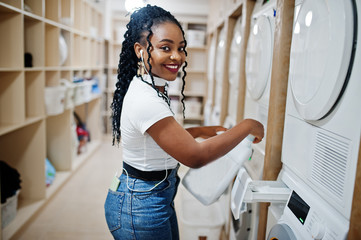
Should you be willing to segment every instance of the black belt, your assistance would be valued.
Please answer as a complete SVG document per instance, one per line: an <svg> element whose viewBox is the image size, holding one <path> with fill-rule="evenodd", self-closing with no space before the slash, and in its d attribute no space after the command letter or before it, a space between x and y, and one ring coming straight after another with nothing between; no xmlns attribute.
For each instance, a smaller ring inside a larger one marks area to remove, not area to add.
<svg viewBox="0 0 361 240"><path fill-rule="evenodd" d="M129 176L130 177L141 179L147 181L160 181L164 179L167 173L167 177L171 174L172 170L172 169L157 171L145 171L139 170L131 166L124 162L123 163L123 172ZM126 169L126 173L125 171Z"/></svg>

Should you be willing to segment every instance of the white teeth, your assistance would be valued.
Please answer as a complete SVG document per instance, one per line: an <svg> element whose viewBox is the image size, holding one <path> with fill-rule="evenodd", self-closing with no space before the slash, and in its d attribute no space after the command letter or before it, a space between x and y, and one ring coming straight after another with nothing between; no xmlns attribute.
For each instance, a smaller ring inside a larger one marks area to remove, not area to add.
<svg viewBox="0 0 361 240"><path fill-rule="evenodd" d="M178 67L179 66L173 65L166 65L168 68L177 69Z"/></svg>

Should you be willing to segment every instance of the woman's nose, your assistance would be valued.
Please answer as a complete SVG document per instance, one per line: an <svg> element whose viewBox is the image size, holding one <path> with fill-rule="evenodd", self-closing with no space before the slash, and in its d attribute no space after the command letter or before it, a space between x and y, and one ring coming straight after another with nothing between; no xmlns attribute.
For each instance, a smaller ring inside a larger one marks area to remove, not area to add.
<svg viewBox="0 0 361 240"><path fill-rule="evenodd" d="M171 61L172 60L180 61L182 58L181 54L177 51L173 51L171 56L170 57Z"/></svg>

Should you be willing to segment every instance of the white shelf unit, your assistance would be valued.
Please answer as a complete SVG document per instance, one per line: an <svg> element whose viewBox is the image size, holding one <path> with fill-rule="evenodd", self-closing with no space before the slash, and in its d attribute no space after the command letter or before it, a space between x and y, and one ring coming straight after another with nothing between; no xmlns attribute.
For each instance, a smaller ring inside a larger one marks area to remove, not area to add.
<svg viewBox="0 0 361 240"><path fill-rule="evenodd" d="M45 87L59 86L61 77L71 82L74 76L86 78L93 77L98 77L101 82L104 66L103 15L94 4L86 0L0 0L0 30L3 34L0 40L0 118L0 158L19 172L21 179L21 186L16 217L5 228L1 229L0 239L10 239L22 228L28 223L31 219L75 172L100 144L102 135L101 126L101 94L94 94L91 99L76 106L67 108L63 112L56 115L48 116L46 112L44 95ZM91 140L87 145L87 149L84 153L77 155L74 142L73 115L75 111L86 123L91 135ZM45 181L45 161L47 157L57 170L54 182L47 188ZM59 44L60 34L64 37L67 47L67 59L62 65L60 59L61 54ZM32 53L32 67L25 67L25 53Z"/></svg>

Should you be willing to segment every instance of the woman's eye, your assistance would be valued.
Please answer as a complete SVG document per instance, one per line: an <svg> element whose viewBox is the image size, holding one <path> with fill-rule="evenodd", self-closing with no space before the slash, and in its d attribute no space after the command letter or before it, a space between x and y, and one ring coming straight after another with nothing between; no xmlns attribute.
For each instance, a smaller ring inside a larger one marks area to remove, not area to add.
<svg viewBox="0 0 361 240"><path fill-rule="evenodd" d="M171 49L167 46L164 46L160 48L165 51L169 51Z"/></svg>
<svg viewBox="0 0 361 240"><path fill-rule="evenodd" d="M185 48L184 47L180 47L179 50L179 51L184 52L185 50Z"/></svg>

